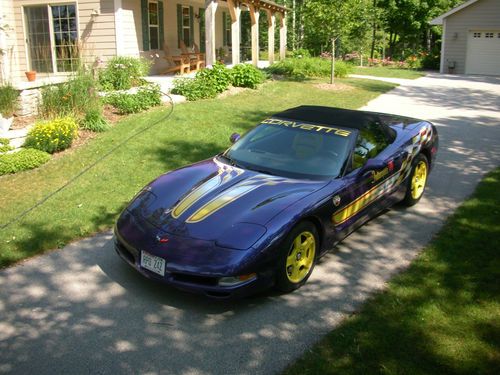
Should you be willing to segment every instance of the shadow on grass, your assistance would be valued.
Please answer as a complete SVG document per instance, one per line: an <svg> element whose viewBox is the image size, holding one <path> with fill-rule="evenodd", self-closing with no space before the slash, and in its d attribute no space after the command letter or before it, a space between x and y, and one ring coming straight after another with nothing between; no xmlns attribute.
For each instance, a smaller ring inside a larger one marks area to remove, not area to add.
<svg viewBox="0 0 500 375"><path fill-rule="evenodd" d="M356 88L362 89L370 92L379 93L384 93L388 91L387 87L388 87L387 83L385 82L366 79L346 79L345 82L352 86Z"/></svg>

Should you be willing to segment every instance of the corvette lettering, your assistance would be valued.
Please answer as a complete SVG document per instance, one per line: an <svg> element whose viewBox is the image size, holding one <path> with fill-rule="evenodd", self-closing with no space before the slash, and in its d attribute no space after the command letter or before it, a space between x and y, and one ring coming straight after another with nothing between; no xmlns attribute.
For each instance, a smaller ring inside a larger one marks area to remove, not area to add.
<svg viewBox="0 0 500 375"><path fill-rule="evenodd" d="M377 172L375 172L373 173L373 177L374 181L377 181L381 179L389 173L389 169L387 167Z"/></svg>
<svg viewBox="0 0 500 375"><path fill-rule="evenodd" d="M298 128L304 130L320 132L329 133L345 137L350 136L351 132L347 130L332 127L302 123L293 121L285 120L274 118L270 118L261 122L264 124L277 125L289 127L294 128Z"/></svg>

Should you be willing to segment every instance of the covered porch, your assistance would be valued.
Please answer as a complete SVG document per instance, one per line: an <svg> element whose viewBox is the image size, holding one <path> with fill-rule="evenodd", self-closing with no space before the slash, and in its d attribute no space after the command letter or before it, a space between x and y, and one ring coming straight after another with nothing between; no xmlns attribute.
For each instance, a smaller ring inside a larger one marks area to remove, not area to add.
<svg viewBox="0 0 500 375"><path fill-rule="evenodd" d="M286 16L287 8L267 0L143 0L139 3L131 0L122 0L122 5L115 11L117 55L139 55L153 61L152 75L171 72L167 67L173 65L172 57L179 59L181 55L198 54L204 61L203 65L209 66L218 61L233 65L250 61L253 65L258 66L261 52L267 52L266 60L272 65L276 57L284 60L286 53ZM173 69L173 72L186 73L184 69Z"/></svg>
<svg viewBox="0 0 500 375"><path fill-rule="evenodd" d="M258 66L260 49L259 46L259 22L261 10L265 12L267 21L268 41L268 61L270 65L274 62L275 48L275 34L276 22L278 19L279 25L279 53L280 59L285 59L287 38L286 24L286 14L287 8L268 0L225 0L230 16L231 58L231 63L234 65L241 63L241 17L242 11L248 11L250 16L251 24L251 60L254 66ZM217 59L216 52L216 43L215 20L218 4L223 1L215 0L206 0L205 5L205 40L206 64L211 65L215 63Z"/></svg>

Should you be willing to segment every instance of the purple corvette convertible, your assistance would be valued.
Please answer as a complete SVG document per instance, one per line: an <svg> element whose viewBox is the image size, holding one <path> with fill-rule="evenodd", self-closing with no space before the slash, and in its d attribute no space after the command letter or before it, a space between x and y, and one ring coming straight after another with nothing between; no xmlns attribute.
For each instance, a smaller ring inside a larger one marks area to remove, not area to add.
<svg viewBox="0 0 500 375"><path fill-rule="evenodd" d="M418 202L424 193L428 174L434 163L438 146L437 130L431 123L421 120L379 113L312 106L299 106L274 115L266 119L241 138L236 133L230 137L234 144L226 151L214 157L164 174L143 188L121 214L115 226L115 250L125 261L145 276L182 289L218 298L225 298L245 295L273 286L284 292L289 292L303 285L311 274L318 259L355 229L384 209L398 202L410 206Z"/></svg>

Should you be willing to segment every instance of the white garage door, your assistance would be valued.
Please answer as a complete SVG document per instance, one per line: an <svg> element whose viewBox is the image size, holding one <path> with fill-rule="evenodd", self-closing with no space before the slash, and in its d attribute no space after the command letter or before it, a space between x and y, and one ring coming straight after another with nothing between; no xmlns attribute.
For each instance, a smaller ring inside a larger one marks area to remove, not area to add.
<svg viewBox="0 0 500 375"><path fill-rule="evenodd" d="M500 30L480 31L475 31L473 30L469 32L467 44L467 52L465 72L468 74L500 75Z"/></svg>

